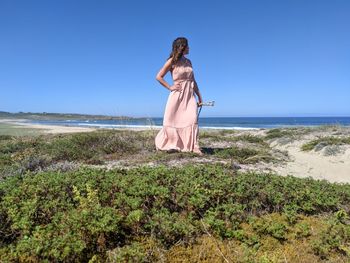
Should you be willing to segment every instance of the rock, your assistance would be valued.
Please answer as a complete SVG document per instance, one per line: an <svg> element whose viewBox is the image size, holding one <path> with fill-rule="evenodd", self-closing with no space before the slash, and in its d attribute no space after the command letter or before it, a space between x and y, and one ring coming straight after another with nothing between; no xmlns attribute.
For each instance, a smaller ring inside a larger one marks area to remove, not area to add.
<svg viewBox="0 0 350 263"><path fill-rule="evenodd" d="M241 166L237 163L233 162L231 165L231 167L233 170L237 170L241 169Z"/></svg>
<svg viewBox="0 0 350 263"><path fill-rule="evenodd" d="M327 143L325 142L321 142L319 143L314 147L314 151L318 151L322 150L326 145L327 147Z"/></svg>
<svg viewBox="0 0 350 263"><path fill-rule="evenodd" d="M325 147L324 146L323 155L328 156L332 156L345 152L341 149L340 145L330 145Z"/></svg>

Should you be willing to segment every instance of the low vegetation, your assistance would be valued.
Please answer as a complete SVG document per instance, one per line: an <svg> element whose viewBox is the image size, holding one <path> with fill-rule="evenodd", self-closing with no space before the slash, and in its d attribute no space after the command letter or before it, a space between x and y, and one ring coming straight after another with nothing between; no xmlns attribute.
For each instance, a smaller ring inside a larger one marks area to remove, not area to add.
<svg viewBox="0 0 350 263"><path fill-rule="evenodd" d="M265 258L277 262L285 257L291 262L299 257L312 258L318 261L329 259L340 259L344 261L349 257L350 228L348 220L348 214L350 210L350 185L339 185L321 181L291 177L282 177L273 174L239 173L234 172L226 165L208 165L188 166L170 169L163 166L152 168L144 166L130 170L120 169L111 170L84 168L68 172L27 172L26 174L10 177L0 183L0 218L3 223L0 227L0 250L3 260L20 262L37 261L101 262L130 261L150 262L166 258L171 262L175 260L174 255L179 255L185 262L187 258L201 258L213 262L220 262L224 257L234 262L239 254L241 263ZM207 248L204 255L200 255L199 249Z"/></svg>
<svg viewBox="0 0 350 263"><path fill-rule="evenodd" d="M207 262L350 262L350 184L330 183L324 180L318 180L258 172L240 172L229 163L215 163L214 160L232 160L241 164L252 164L275 161L276 157L264 136L241 135L235 131L224 132L205 137L210 142L228 142L226 147L203 147L205 155L202 159L211 158L208 164L197 164L191 161L197 156L192 153L174 153L156 152L154 148L154 137L157 131L129 131L103 130L95 132L51 135L23 136L0 135L0 248L1 262ZM107 169L103 164L111 159L141 164L137 167ZM187 164L170 168L163 164L174 160L188 160ZM149 161L156 163L154 167L142 164Z"/></svg>
<svg viewBox="0 0 350 263"><path fill-rule="evenodd" d="M296 128L279 128L271 129L267 130L265 138L266 139L270 140L271 139L275 139L285 137L292 139L295 139L302 135L304 135L308 133L312 130L312 128L308 128L302 127L304 128L298 127L294 127Z"/></svg>
<svg viewBox="0 0 350 263"><path fill-rule="evenodd" d="M228 148L222 149L215 149L214 152L215 156L216 156L227 159L232 159L242 164L247 164L256 163L260 161L269 162L274 161L275 159L269 151L265 149L250 148L246 147L242 148L235 146L233 146Z"/></svg>
<svg viewBox="0 0 350 263"><path fill-rule="evenodd" d="M350 144L350 137L333 137L327 136L329 137L322 137L311 141L302 145L301 149L304 151L309 151L313 150L317 147L322 148L326 146L333 145L339 145Z"/></svg>
<svg viewBox="0 0 350 263"><path fill-rule="evenodd" d="M167 153L162 151L157 152L154 145L154 140L157 130L136 131L114 130L98 130L98 131L67 134L41 134L37 136L18 136L4 135L0 136L0 178L19 172L52 170L59 162L68 164L61 167L64 171L75 164L103 165L107 162L120 160L129 165L134 166L149 162L155 162L165 164L172 161L178 161L195 158L197 155L190 152ZM221 133L216 133L209 139L211 143L218 136L226 141L224 147L212 147L204 145L203 150L206 155L218 161L222 160L228 162L232 161L243 164L252 164L260 162L273 162L277 160L268 144L264 141L262 137L250 135L236 135L235 132L225 130ZM208 139L205 134L204 131L203 136Z"/></svg>
<svg viewBox="0 0 350 263"><path fill-rule="evenodd" d="M0 178L6 176L6 171L19 170L23 171L28 170L33 171L38 170L42 170L48 166L60 162L76 162L88 164L103 164L106 160L113 159L118 159L130 157L137 153L151 152L154 151L153 131L134 132L120 131L103 130L94 132L68 134L29 136L15 136L2 135L0 141Z"/></svg>
<svg viewBox="0 0 350 263"><path fill-rule="evenodd" d="M255 143L260 144L266 146L267 144L264 140L264 138L259 136L252 135L250 134L236 135L237 132L233 131L226 131L224 130L220 132L203 132L200 136L201 139L210 139L214 141L222 141L239 142L239 141L251 143Z"/></svg>

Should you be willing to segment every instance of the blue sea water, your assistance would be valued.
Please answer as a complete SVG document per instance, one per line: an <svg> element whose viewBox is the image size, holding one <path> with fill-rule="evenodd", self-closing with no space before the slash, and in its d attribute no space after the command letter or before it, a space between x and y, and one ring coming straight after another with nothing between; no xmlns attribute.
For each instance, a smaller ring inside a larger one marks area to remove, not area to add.
<svg viewBox="0 0 350 263"><path fill-rule="evenodd" d="M291 127L302 127L326 125L333 125L350 126L350 117L200 117L198 121L199 128L218 129L253 129L268 128ZM140 119L122 120L76 120L72 119L62 120L32 120L31 123L68 126L106 128L130 128L134 127L153 128L161 128L163 124L163 118L138 118Z"/></svg>

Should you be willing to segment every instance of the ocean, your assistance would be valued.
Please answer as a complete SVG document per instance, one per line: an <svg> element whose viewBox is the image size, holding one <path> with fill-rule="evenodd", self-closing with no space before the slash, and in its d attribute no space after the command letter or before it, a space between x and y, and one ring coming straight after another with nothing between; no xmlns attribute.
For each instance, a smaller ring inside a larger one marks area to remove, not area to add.
<svg viewBox="0 0 350 263"><path fill-rule="evenodd" d="M239 130L250 129L270 128L291 127L302 127L326 125L333 125L350 126L350 117L199 117L198 123L200 128L211 129L235 129ZM61 120L31 120L30 123L55 125L72 126L80 127L84 126L102 128L132 128L136 127L149 128L161 128L163 124L163 118L142 118L127 120L99 120L93 119L77 120L73 119Z"/></svg>

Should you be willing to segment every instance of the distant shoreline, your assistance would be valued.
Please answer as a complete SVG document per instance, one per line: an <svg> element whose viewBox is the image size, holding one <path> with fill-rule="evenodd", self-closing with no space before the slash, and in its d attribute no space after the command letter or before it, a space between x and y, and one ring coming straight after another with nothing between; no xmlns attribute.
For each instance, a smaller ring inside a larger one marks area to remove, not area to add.
<svg viewBox="0 0 350 263"><path fill-rule="evenodd" d="M65 133L84 132L88 132L97 130L95 128L85 127L76 127L68 126L52 125L48 125L34 124L23 122L29 120L27 119L0 119L0 123L2 123L20 127L24 127L24 128L41 130L44 133Z"/></svg>
<svg viewBox="0 0 350 263"><path fill-rule="evenodd" d="M20 126L24 128L34 129L39 131L40 130L44 133L63 133L86 132L104 129L127 130L160 130L163 125L147 124L136 124L131 121L131 124L114 122L110 123L109 120L93 119L74 119L70 120L64 119L59 120L57 119L45 119L19 118L0 118L0 123L4 123L9 125ZM240 131L267 130L277 128L299 128L306 127L333 126L350 127L349 125L335 124L307 125L284 125L268 127L246 127L238 125L230 126L210 126L203 124L199 126L199 130L209 131L232 130L236 130ZM43 121L44 123L34 123L37 122ZM68 121L73 121L65 124ZM47 122L54 122L52 123L46 123ZM101 123L97 122L101 120Z"/></svg>
<svg viewBox="0 0 350 263"><path fill-rule="evenodd" d="M7 118L9 119L0 119L0 123L4 123L18 126L22 126L27 128L43 130L44 133L62 133L87 132L99 130L104 129L129 130L159 130L162 128L159 126L143 126L137 127L137 125L133 126L121 127L113 128L105 128L86 126L71 126L44 124L36 124L27 121L33 121L30 119L21 119L11 118L13 119ZM210 128L212 127L202 128L199 129L208 131L213 130L224 130L226 129L214 128L216 127ZM257 128L239 128L236 130L260 130Z"/></svg>

